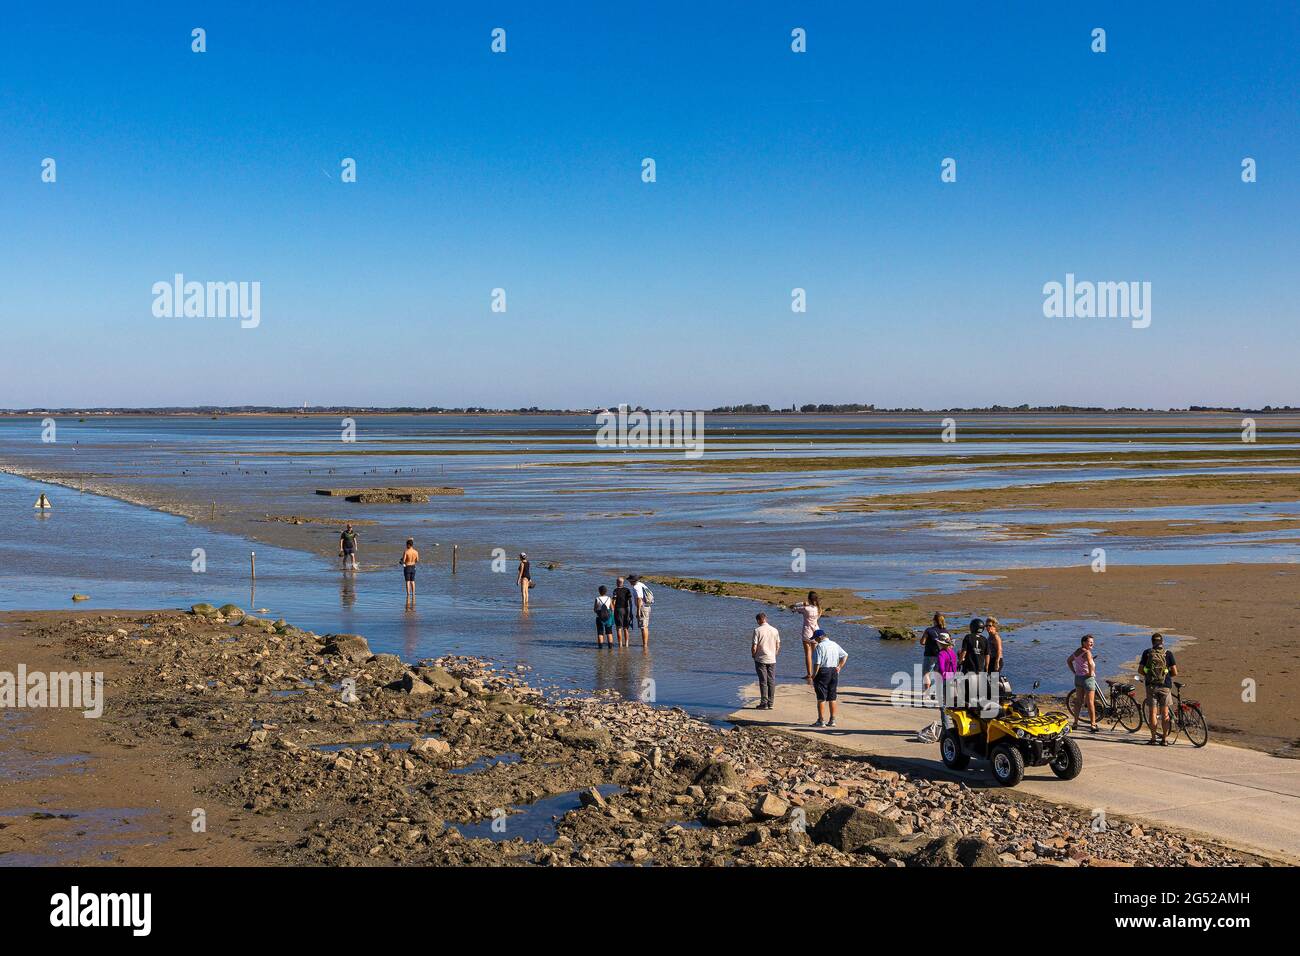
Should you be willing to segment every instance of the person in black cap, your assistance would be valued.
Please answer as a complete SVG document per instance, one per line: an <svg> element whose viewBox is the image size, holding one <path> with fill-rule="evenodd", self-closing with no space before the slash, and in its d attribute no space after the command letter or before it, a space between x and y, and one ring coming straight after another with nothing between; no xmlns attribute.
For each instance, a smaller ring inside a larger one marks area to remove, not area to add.
<svg viewBox="0 0 1300 956"><path fill-rule="evenodd" d="M959 667L964 674L985 672L987 670L989 647L982 619L975 618L970 621L969 632L963 639L959 656Z"/></svg>

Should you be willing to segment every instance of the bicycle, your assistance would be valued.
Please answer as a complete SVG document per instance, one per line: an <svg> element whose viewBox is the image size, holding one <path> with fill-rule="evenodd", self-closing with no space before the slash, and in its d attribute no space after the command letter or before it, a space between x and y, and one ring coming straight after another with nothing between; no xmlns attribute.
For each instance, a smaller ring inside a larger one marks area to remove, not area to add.
<svg viewBox="0 0 1300 956"><path fill-rule="evenodd" d="M1109 691L1109 695L1099 687L1095 694L1096 709L1098 721L1109 719L1112 731L1117 724L1130 733L1134 733L1140 729L1143 723L1143 710L1135 695L1135 685L1108 679L1104 681ZM1086 720L1086 709L1082 705L1079 688L1075 688L1066 696L1066 705L1071 714L1075 713L1075 701L1081 701L1080 718Z"/></svg>
<svg viewBox="0 0 1300 956"><path fill-rule="evenodd" d="M1173 681L1173 700L1170 707L1170 733L1168 743L1172 745L1176 740L1180 732L1186 736L1189 743L1198 748L1204 747L1208 742L1208 725L1203 715L1199 701L1183 701L1181 696L1182 682Z"/></svg>

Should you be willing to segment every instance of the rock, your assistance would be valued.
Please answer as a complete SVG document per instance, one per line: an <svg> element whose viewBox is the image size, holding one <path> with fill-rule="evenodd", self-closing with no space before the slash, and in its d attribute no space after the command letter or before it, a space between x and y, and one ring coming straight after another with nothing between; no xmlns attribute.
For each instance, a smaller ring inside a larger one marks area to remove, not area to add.
<svg viewBox="0 0 1300 956"><path fill-rule="evenodd" d="M334 634L325 636L325 645L322 650L322 654L329 656L337 656L349 661L356 662L364 661L371 657L372 653L365 638L359 635L351 634ZM276 621L276 631L280 630L283 622Z"/></svg>
<svg viewBox="0 0 1300 956"><path fill-rule="evenodd" d="M885 837L898 836L900 832L895 823L873 811L847 804L838 803L831 806L818 820L811 835L816 843L827 843L845 852L858 852L866 848L871 841Z"/></svg>
<svg viewBox="0 0 1300 956"><path fill-rule="evenodd" d="M577 749L598 751L612 749L612 739L608 731L602 729L565 727L556 731L555 738L565 745Z"/></svg>
<svg viewBox="0 0 1300 956"><path fill-rule="evenodd" d="M757 816L767 819L777 819L785 816L789 809L789 804L774 794L769 793L765 795L758 805L755 812Z"/></svg>
<svg viewBox="0 0 1300 956"><path fill-rule="evenodd" d="M216 606L206 603L198 603L191 606L190 612L195 615L206 616L211 616L218 613Z"/></svg>
<svg viewBox="0 0 1300 956"><path fill-rule="evenodd" d="M582 791L579 797L582 806L595 806L602 810L607 808L607 803L596 787L591 787L586 790Z"/></svg>
<svg viewBox="0 0 1300 956"><path fill-rule="evenodd" d="M392 689L403 691L411 695L433 694L436 690L412 672L407 670L399 680L387 686Z"/></svg>
<svg viewBox="0 0 1300 956"><path fill-rule="evenodd" d="M460 681L443 668L436 666L423 666L415 669L421 678L432 686L442 690L454 690L460 688Z"/></svg>
<svg viewBox="0 0 1300 956"><path fill-rule="evenodd" d="M887 626L878 628L880 639L887 640L915 640L915 636L910 629L898 627Z"/></svg>
<svg viewBox="0 0 1300 956"><path fill-rule="evenodd" d="M423 757L440 756L449 754L451 749L450 744L443 740L432 737L413 738L409 750L410 754Z"/></svg>
<svg viewBox="0 0 1300 956"><path fill-rule="evenodd" d="M536 708L519 702L511 695L505 692L488 694L482 699L485 707L492 712L510 715L517 717L526 717L536 713Z"/></svg>
<svg viewBox="0 0 1300 956"><path fill-rule="evenodd" d="M78 593L74 593L71 598L72 601L77 602L88 600L91 599L89 595Z"/></svg>
<svg viewBox="0 0 1300 956"><path fill-rule="evenodd" d="M1001 861L995 847L976 837L964 837L959 839L950 834L945 834L929 841L915 853L906 860L910 866L944 867L977 867L1000 866Z"/></svg>
<svg viewBox="0 0 1300 956"><path fill-rule="evenodd" d="M886 837L873 840L868 843L865 848L870 853L887 862L898 861L906 863L933 840L924 834L914 834L900 837Z"/></svg>
<svg viewBox="0 0 1300 956"><path fill-rule="evenodd" d="M752 814L748 807L738 801L728 800L722 800L712 805L705 814L705 821L709 824L715 826L722 826L735 825L752 822Z"/></svg>
<svg viewBox="0 0 1300 956"><path fill-rule="evenodd" d="M713 787L720 786L736 789L739 785L739 779L731 762L724 760L709 760L694 778L694 784L703 787Z"/></svg>
<svg viewBox="0 0 1300 956"><path fill-rule="evenodd" d="M231 603L227 603L218 609L218 613L229 619L237 619L242 621L245 615L243 609Z"/></svg>
<svg viewBox="0 0 1300 956"><path fill-rule="evenodd" d="M268 732L262 728L251 732L244 745L248 749L259 749L265 746L268 738Z"/></svg>

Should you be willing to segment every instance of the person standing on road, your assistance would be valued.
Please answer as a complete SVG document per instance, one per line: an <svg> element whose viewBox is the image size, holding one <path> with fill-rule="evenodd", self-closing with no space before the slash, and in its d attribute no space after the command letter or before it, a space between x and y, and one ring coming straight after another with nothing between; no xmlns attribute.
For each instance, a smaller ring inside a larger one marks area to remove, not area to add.
<svg viewBox="0 0 1300 956"><path fill-rule="evenodd" d="M757 625L754 629L752 637L751 652L758 678L760 701L757 709L768 710L773 709L775 689L775 666L780 647L780 637L777 629L769 624L765 613L760 612L756 616Z"/></svg>
<svg viewBox="0 0 1300 956"><path fill-rule="evenodd" d="M838 678L848 657L847 653L837 644L828 638L823 630L819 629L814 634L815 647L813 653L814 676L813 682L817 703L817 721L811 726L818 727L836 727L836 709ZM829 705L829 721L823 722L823 704Z"/></svg>
<svg viewBox="0 0 1300 956"><path fill-rule="evenodd" d="M926 628L918 643L923 646L923 693L928 693L932 683L933 675L937 672L939 654L942 648L941 641L942 637L947 637L949 646L951 645L951 637L947 631L945 616L937 612L933 616L933 624Z"/></svg>
<svg viewBox="0 0 1300 956"><path fill-rule="evenodd" d="M971 620L968 633L964 636L959 653L959 664L962 675L962 682L958 689L965 692L966 706L983 706L985 696L983 683L988 661L988 640L983 630L984 622L980 619L976 618Z"/></svg>
<svg viewBox="0 0 1300 956"><path fill-rule="evenodd" d="M1067 659L1067 664L1073 673L1076 692L1075 697L1075 704L1072 710L1073 722L1072 730L1078 729L1080 711L1086 700L1090 724L1089 730L1093 733L1097 733L1095 694L1098 688L1096 680L1096 666L1092 651L1095 643L1092 634L1082 636L1080 646Z"/></svg>
<svg viewBox="0 0 1300 956"><path fill-rule="evenodd" d="M987 635L988 651L988 673L993 674L1001 674L1003 667L1003 648L999 622L991 616L985 620L985 627Z"/></svg>
<svg viewBox="0 0 1300 956"><path fill-rule="evenodd" d="M1151 638L1151 647L1143 652L1139 664L1139 671L1143 676L1146 688L1145 709L1151 736L1147 744L1167 746L1171 727L1170 705L1174 678L1178 676L1176 661L1172 652L1164 649L1164 641L1162 633L1154 633ZM1160 721L1160 733L1157 739L1157 715Z"/></svg>

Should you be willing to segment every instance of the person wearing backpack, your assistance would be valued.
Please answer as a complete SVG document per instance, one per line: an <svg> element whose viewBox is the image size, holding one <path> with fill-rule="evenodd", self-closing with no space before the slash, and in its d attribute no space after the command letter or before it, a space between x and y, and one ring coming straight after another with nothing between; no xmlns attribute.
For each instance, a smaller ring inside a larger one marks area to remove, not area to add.
<svg viewBox="0 0 1300 956"><path fill-rule="evenodd" d="M631 588L635 598L635 605L636 617L642 636L643 646L648 648L649 640L649 623L654 597L652 591L639 577L634 575L629 578L632 584Z"/></svg>
<svg viewBox="0 0 1300 956"><path fill-rule="evenodd" d="M614 607L612 598L607 594L607 589L605 585L599 585L598 594L592 607L596 617L596 629L598 646L603 646L605 642L605 637L609 636L609 642L611 649L615 642L613 625L614 617Z"/></svg>
<svg viewBox="0 0 1300 956"><path fill-rule="evenodd" d="M1151 638L1151 648L1144 650L1139 663L1139 670L1145 680L1146 692L1145 704L1147 721L1151 735L1147 745L1168 745L1168 736L1171 724L1170 713L1173 680L1177 675L1177 667L1173 653L1164 649L1164 639L1162 633L1154 633ZM1160 732L1157 738L1156 719L1158 713L1160 720Z"/></svg>

